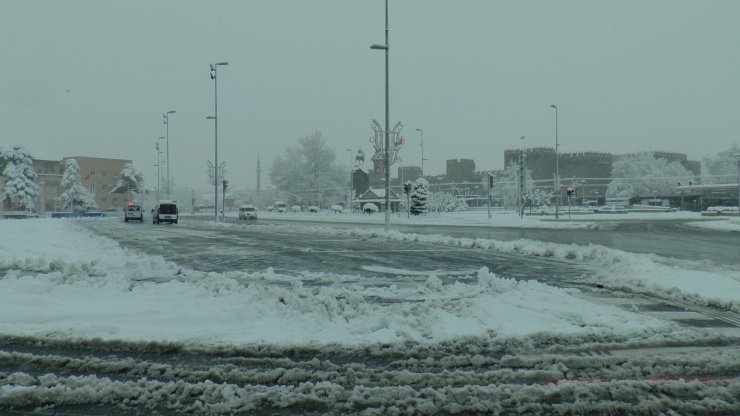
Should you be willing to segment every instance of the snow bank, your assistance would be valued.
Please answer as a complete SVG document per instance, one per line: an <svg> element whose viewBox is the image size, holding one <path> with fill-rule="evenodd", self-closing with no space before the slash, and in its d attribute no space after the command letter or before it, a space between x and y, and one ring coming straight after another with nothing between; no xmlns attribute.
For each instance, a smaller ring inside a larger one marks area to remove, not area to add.
<svg viewBox="0 0 740 416"><path fill-rule="evenodd" d="M691 222L687 223L687 225L700 228L703 228L720 231L731 231L740 232L740 218L722 218L724 219L709 221L703 221Z"/></svg>
<svg viewBox="0 0 740 416"><path fill-rule="evenodd" d="M554 215L537 215L520 217L515 211L494 211L490 220L486 209L470 210L459 212L431 213L427 215L407 217L406 213L392 215L392 223L404 225L446 225L488 227L492 228L503 227L550 229L588 229L597 228L601 222L649 220L653 221L668 220L702 220L700 213L690 212L633 212L621 214L591 214L575 213L568 217L566 206L560 213L560 220L555 220ZM380 213L371 215L347 212L341 214L325 211L318 213L278 213L265 211L260 213L260 218L265 219L326 222L335 223L349 223L382 225L384 221L384 214ZM235 213L229 215L235 218Z"/></svg>
<svg viewBox="0 0 740 416"><path fill-rule="evenodd" d="M572 262L579 262L595 266L593 275L582 282L660 297L688 302L696 305L717 307L733 311L740 311L740 266L725 265L721 266L707 262L674 259L648 254L635 254L598 245L585 246L550 243L528 240L506 241L460 238L436 235L427 235L375 229L348 229L301 226L304 231L320 234L349 235L360 238L374 238L427 243L431 244L494 250L508 253L556 258ZM289 225L272 227L295 227Z"/></svg>
<svg viewBox="0 0 740 416"><path fill-rule="evenodd" d="M159 257L126 250L110 239L93 235L72 221L40 220L0 221L0 274L0 334L72 339L97 337L104 340L171 341L205 345L228 345L248 343L308 344L321 343L363 344L407 341L436 342L464 337L524 337L542 333L607 335L672 331L673 324L613 307L594 304L583 299L578 291L556 288L535 281L523 282L497 276L484 268L477 271L472 279L445 285L433 273L420 283L406 286L369 286L357 283L360 277L315 273L278 274L269 269L261 273L205 273L182 268ZM385 232L384 238L425 238Z"/></svg>

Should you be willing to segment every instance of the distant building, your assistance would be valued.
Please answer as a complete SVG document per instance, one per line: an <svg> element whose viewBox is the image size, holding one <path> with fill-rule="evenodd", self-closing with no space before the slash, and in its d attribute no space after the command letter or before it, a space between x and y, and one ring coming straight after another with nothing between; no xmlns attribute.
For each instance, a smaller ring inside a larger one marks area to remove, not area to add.
<svg viewBox="0 0 740 416"><path fill-rule="evenodd" d="M572 153L558 153L558 169L562 194L560 199L565 198L564 189L569 186L574 186L578 189L576 194L581 198L603 201L605 193L612 176L612 164L622 158L632 156L639 153L620 155L602 152L570 152ZM506 150L504 154L504 165L508 166L513 163L517 164L520 153L525 153L524 165L531 173L531 177L537 186L554 187L554 177L556 169L556 157L554 148L541 147L539 148L517 149ZM671 152L650 152L655 159L665 159L671 162L679 162L688 170L695 174L699 178L701 169L699 161L689 161L686 154Z"/></svg>
<svg viewBox="0 0 740 416"><path fill-rule="evenodd" d="M404 183L410 181L414 181L422 176L421 167L417 166L399 166L397 172L397 177L395 181L392 181L396 186L400 186Z"/></svg>
<svg viewBox="0 0 740 416"><path fill-rule="evenodd" d="M447 159L447 169L446 173L447 181L452 182L474 182L475 164L474 159Z"/></svg>
<svg viewBox="0 0 740 416"><path fill-rule="evenodd" d="M663 159L669 162L678 162L686 169L693 173L698 179L701 175L701 162L689 160L687 155L683 153L670 152L664 151L653 151L649 152L642 152L619 155L615 155L615 161L621 158L635 156L641 154L647 153L652 155L654 159Z"/></svg>
<svg viewBox="0 0 740 416"><path fill-rule="evenodd" d="M352 171L352 186L354 193L355 197L359 196L365 193L370 187L370 176L368 172L363 168L359 167L355 167Z"/></svg>

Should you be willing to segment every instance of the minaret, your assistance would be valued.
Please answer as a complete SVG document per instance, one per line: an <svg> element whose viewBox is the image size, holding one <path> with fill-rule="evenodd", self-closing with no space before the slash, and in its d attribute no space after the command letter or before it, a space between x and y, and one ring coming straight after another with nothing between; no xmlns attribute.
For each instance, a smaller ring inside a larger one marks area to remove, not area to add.
<svg viewBox="0 0 740 416"><path fill-rule="evenodd" d="M261 190L261 175L260 156L258 151L257 170L257 182L256 186L257 194L260 194Z"/></svg>

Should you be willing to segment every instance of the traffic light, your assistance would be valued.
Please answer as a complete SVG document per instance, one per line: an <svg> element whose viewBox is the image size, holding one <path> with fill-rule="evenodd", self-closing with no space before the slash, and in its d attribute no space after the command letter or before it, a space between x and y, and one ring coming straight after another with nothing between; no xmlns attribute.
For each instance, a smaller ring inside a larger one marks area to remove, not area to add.
<svg viewBox="0 0 740 416"><path fill-rule="evenodd" d="M566 190L567 196L570 197L574 197L575 195L575 189L571 187L568 187Z"/></svg>
<svg viewBox="0 0 740 416"><path fill-rule="evenodd" d="M404 193L408 194L411 192L412 184L410 182L406 182L403 187L404 189Z"/></svg>
<svg viewBox="0 0 740 416"><path fill-rule="evenodd" d="M223 191L225 192L227 190L228 184L228 180L224 179L223 182Z"/></svg>
<svg viewBox="0 0 740 416"><path fill-rule="evenodd" d="M493 174L489 173L488 177L488 181L489 189L492 189L494 185L494 178Z"/></svg>

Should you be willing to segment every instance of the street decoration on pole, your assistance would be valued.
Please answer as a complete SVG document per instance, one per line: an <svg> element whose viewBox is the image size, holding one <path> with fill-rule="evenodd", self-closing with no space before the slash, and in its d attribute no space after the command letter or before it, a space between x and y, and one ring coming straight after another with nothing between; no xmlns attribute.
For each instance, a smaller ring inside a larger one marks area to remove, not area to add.
<svg viewBox="0 0 740 416"><path fill-rule="evenodd" d="M382 127L378 121L373 118L371 125L374 134L369 140L373 147L374 151L372 158L374 170L376 174L385 172L384 167L385 148L384 143L384 132ZM390 140L389 155L388 155L390 166L400 163L401 159L399 155L399 151L404 143L404 139L401 133L403 127L402 122L398 122L390 132ZM358 156L362 155L362 161L364 161L364 155L359 151Z"/></svg>

